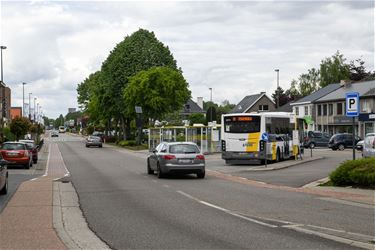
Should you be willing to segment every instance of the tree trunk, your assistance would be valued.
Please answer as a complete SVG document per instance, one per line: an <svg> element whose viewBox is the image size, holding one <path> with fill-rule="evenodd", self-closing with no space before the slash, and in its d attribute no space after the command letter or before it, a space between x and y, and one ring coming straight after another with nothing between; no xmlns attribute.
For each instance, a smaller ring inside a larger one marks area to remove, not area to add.
<svg viewBox="0 0 375 250"><path fill-rule="evenodd" d="M123 115L121 115L120 120L121 118L121 122L122 138L123 140L127 140L126 129L125 119Z"/></svg>
<svg viewBox="0 0 375 250"><path fill-rule="evenodd" d="M130 126L131 122L131 119L127 118L125 120L125 135L127 139L130 139L131 135L131 126L130 128L131 124Z"/></svg>

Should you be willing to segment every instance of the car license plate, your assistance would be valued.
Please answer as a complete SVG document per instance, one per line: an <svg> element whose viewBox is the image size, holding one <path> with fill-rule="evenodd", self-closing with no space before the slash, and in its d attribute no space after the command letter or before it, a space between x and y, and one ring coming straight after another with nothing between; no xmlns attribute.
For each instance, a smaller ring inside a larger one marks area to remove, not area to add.
<svg viewBox="0 0 375 250"><path fill-rule="evenodd" d="M181 163L186 163L184 164L189 163L190 163L193 161L185 159L182 159L178 161Z"/></svg>
<svg viewBox="0 0 375 250"><path fill-rule="evenodd" d="M18 152L8 152L7 155L11 156L15 156L18 155Z"/></svg>

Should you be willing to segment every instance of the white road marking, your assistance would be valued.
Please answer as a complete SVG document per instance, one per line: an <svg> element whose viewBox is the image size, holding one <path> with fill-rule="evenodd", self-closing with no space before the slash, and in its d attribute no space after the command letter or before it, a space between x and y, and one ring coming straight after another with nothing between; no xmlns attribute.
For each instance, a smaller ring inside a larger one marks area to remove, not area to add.
<svg viewBox="0 0 375 250"><path fill-rule="evenodd" d="M70 176L70 172L68 170L66 166L62 155L60 150L58 146L57 147L58 151L60 155L63 165L64 168L66 172L67 173L63 176L67 177L65 176Z"/></svg>
<svg viewBox="0 0 375 250"><path fill-rule="evenodd" d="M179 192L182 196L183 195L188 198L198 202L202 204L216 209L231 215L245 220L248 221L261 225L273 228L277 228L279 226L270 224L264 222L249 218L245 216L241 215L237 213L221 207L204 201L198 199L182 191L177 191L178 194Z"/></svg>
<svg viewBox="0 0 375 250"><path fill-rule="evenodd" d="M48 171L50 158L51 148L51 144L50 142L48 149L49 150L48 153L47 161L46 165L46 169L44 175L43 174L44 177L48 175Z"/></svg>
<svg viewBox="0 0 375 250"><path fill-rule="evenodd" d="M39 178L34 178L29 181L34 181L38 179Z"/></svg>
<svg viewBox="0 0 375 250"><path fill-rule="evenodd" d="M171 187L169 185L165 184L164 183L163 187L167 188Z"/></svg>

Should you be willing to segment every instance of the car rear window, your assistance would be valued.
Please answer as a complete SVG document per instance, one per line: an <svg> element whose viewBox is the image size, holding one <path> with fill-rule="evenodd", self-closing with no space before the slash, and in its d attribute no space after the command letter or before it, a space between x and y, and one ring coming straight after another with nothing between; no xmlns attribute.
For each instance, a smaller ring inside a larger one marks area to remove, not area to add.
<svg viewBox="0 0 375 250"><path fill-rule="evenodd" d="M190 154L199 153L199 150L197 146L188 144L179 144L177 145L171 145L169 149L170 154L171 153L178 154L187 154L192 153Z"/></svg>
<svg viewBox="0 0 375 250"><path fill-rule="evenodd" d="M25 148L25 144L18 143L14 143L10 144L11 143L6 143L2 145L2 149L7 150L24 150Z"/></svg>
<svg viewBox="0 0 375 250"><path fill-rule="evenodd" d="M90 136L89 138L93 140L101 140L101 138L97 136Z"/></svg>

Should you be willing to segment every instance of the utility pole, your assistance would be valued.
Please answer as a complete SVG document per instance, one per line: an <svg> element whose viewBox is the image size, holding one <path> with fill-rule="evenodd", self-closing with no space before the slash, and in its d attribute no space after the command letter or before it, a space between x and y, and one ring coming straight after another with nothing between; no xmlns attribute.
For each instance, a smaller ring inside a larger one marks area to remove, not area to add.
<svg viewBox="0 0 375 250"><path fill-rule="evenodd" d="M25 115L24 108L25 110L25 102L24 98L25 100L24 95L24 87L27 83L24 82L22 83L23 87L23 100L22 113L22 117L26 116Z"/></svg>
<svg viewBox="0 0 375 250"><path fill-rule="evenodd" d="M33 115L34 119L33 120L35 124L36 122L36 108L35 110L36 106L36 99L38 98L34 97L34 110Z"/></svg>
<svg viewBox="0 0 375 250"><path fill-rule="evenodd" d="M210 113L211 123L213 120L212 114L213 116L212 111L213 107L212 98L212 88L211 87L209 88L210 92L210 97L211 107L209 107L210 109Z"/></svg>
<svg viewBox="0 0 375 250"><path fill-rule="evenodd" d="M275 71L277 74L277 83L276 98L276 108L280 107L279 106L279 69L275 69Z"/></svg>
<svg viewBox="0 0 375 250"><path fill-rule="evenodd" d="M31 122L31 97L32 93L29 93L29 119Z"/></svg>

